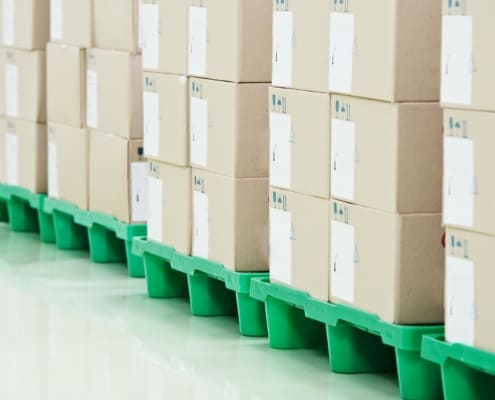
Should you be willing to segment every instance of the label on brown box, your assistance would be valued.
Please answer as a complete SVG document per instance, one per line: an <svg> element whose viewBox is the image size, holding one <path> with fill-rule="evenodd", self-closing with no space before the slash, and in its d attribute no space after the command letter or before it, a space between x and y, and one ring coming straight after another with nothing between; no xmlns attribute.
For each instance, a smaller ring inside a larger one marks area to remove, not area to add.
<svg viewBox="0 0 495 400"><path fill-rule="evenodd" d="M141 10L142 15L141 19L142 27L142 53L143 69L158 69L159 65L159 39L160 35L159 28L159 4L142 3Z"/></svg>
<svg viewBox="0 0 495 400"><path fill-rule="evenodd" d="M293 12L286 10L275 10L273 13L273 39L272 62L272 79L273 85L289 87L292 85L293 42ZM287 7L287 4L282 4L281 7Z"/></svg>
<svg viewBox="0 0 495 400"><path fill-rule="evenodd" d="M58 170L57 151L57 146L56 142L49 142L48 145L48 195L53 198L59 198Z"/></svg>
<svg viewBox="0 0 495 400"><path fill-rule="evenodd" d="M270 275L276 280L289 285L292 285L292 241L293 235L292 228L292 216L290 212L286 210L277 208L270 208L270 222L269 255Z"/></svg>
<svg viewBox="0 0 495 400"><path fill-rule="evenodd" d="M292 118L290 114L278 112L270 112L270 185L286 188L291 188L292 156Z"/></svg>
<svg viewBox="0 0 495 400"><path fill-rule="evenodd" d="M190 99L190 123L191 163L205 167L207 167L208 145L208 101L201 96L201 85L193 81L191 81L193 94Z"/></svg>
<svg viewBox="0 0 495 400"><path fill-rule="evenodd" d="M7 116L12 117L18 117L19 101L19 71L17 65L9 63L5 65L5 90L6 108L6 112Z"/></svg>
<svg viewBox="0 0 495 400"><path fill-rule="evenodd" d="M63 0L50 0L50 37L52 41L56 41L63 40L63 19L64 7Z"/></svg>
<svg viewBox="0 0 495 400"><path fill-rule="evenodd" d="M193 231L193 255L202 258L208 258L209 252L209 203L208 194L195 190L193 197L193 218L194 222Z"/></svg>
<svg viewBox="0 0 495 400"><path fill-rule="evenodd" d="M331 132L331 149L332 153L331 166L331 188L332 196L339 197L350 201L354 201L355 179L356 129L354 121L350 121L333 118Z"/></svg>
<svg viewBox="0 0 495 400"><path fill-rule="evenodd" d="M132 162L130 167L131 169L131 212L133 221L146 221L147 215L147 203L148 199L147 184L147 162L140 161L136 162Z"/></svg>
<svg viewBox="0 0 495 400"><path fill-rule="evenodd" d="M87 126L90 128L98 128L98 74L96 70L88 69L87 72L87 91L86 89L87 97Z"/></svg>
<svg viewBox="0 0 495 400"><path fill-rule="evenodd" d="M197 6L189 6L189 73L192 75L205 76L207 68L207 31L208 27L207 14L207 10L205 7Z"/></svg>
<svg viewBox="0 0 495 400"><path fill-rule="evenodd" d="M148 187L148 209L147 213L148 235L149 239L160 243L163 239L163 231L162 227L163 215L163 183L159 175L159 167L156 163L150 162L149 164Z"/></svg>
<svg viewBox="0 0 495 400"><path fill-rule="evenodd" d="M9 131L5 135L5 171L7 184L12 185L19 185L19 149L18 138L17 134L10 131L10 126L8 126Z"/></svg>
<svg viewBox="0 0 495 400"><path fill-rule="evenodd" d="M329 87L330 91L345 93L349 93L352 91L353 69L354 45L354 27L355 19L353 14L346 12L337 12L333 11L331 14L330 29L330 57L329 80Z"/></svg>
<svg viewBox="0 0 495 400"><path fill-rule="evenodd" d="M13 46L15 41L15 6L16 0L3 0L3 32L3 42L4 46Z"/></svg>
<svg viewBox="0 0 495 400"><path fill-rule="evenodd" d="M144 85L143 106L144 122L143 120L144 136L144 151L147 156L157 157L159 156L160 142L160 113L159 108L160 102L159 95L156 91L156 84L155 80L149 77L145 77Z"/></svg>
<svg viewBox="0 0 495 400"><path fill-rule="evenodd" d="M333 220L331 223L331 243L330 247L331 253L330 264L330 273L331 291L332 295L345 301L350 303L354 303L355 267L355 229L353 225Z"/></svg>

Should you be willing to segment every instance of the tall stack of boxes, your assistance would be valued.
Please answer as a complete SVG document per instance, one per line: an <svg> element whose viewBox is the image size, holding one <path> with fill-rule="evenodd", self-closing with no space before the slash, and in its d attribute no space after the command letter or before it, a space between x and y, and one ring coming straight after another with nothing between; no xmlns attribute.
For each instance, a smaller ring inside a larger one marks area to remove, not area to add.
<svg viewBox="0 0 495 400"><path fill-rule="evenodd" d="M446 340L494 352L493 339L495 332L495 318L492 311L493 301L493 284L495 277L492 251L495 245L495 214L492 209L495 202L495 187L492 182L495 164L491 149L495 142L491 129L495 129L495 82L492 76L495 64L491 49L492 15L495 10L495 4L488 2L449 1L443 0L442 77L441 100L444 111L444 185L443 192L444 208L443 221L446 226L446 267L445 306Z"/></svg>
<svg viewBox="0 0 495 400"><path fill-rule="evenodd" d="M19 186L36 193L45 193L47 188L46 169L46 108L45 47L48 40L49 24L49 0L1 0L0 5L1 42L0 67L0 146L2 150L0 156L0 181L10 185Z"/></svg>

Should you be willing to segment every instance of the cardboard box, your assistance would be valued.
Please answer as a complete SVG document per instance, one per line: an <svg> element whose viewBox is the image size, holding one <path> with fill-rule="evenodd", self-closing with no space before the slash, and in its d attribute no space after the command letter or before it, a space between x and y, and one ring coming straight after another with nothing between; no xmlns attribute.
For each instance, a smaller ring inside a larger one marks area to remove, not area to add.
<svg viewBox="0 0 495 400"><path fill-rule="evenodd" d="M329 218L330 214L330 201L323 199L270 187L270 234L269 238L270 258L270 281L284 284L308 293L314 298L324 301L329 300L330 230Z"/></svg>
<svg viewBox="0 0 495 400"><path fill-rule="evenodd" d="M114 50L119 50L134 53L140 51L140 40L141 40L139 19L141 4L140 0L98 0L94 2L94 40L96 48Z"/></svg>
<svg viewBox="0 0 495 400"><path fill-rule="evenodd" d="M191 168L172 165L154 161L149 161L148 168L148 239L171 247L183 254L190 255L192 238L192 201Z"/></svg>
<svg viewBox="0 0 495 400"><path fill-rule="evenodd" d="M239 178L250 177L268 177L269 124L268 109L268 84L240 84L195 78L191 78L189 82L190 94L189 112L190 146L190 159L193 167L206 169L213 172Z"/></svg>
<svg viewBox="0 0 495 400"><path fill-rule="evenodd" d="M189 90L187 77L182 76L144 72L143 85L144 94L143 98L144 130L144 148L145 156L149 159L184 166L189 166L189 136L188 125L189 111L188 107L189 101Z"/></svg>
<svg viewBox="0 0 495 400"><path fill-rule="evenodd" d="M442 212L441 190L442 182L442 112L438 103L391 103L338 95L333 95L332 99L331 186L331 197L352 203L389 212L408 213L421 213Z"/></svg>
<svg viewBox="0 0 495 400"><path fill-rule="evenodd" d="M44 50L45 46L48 41L50 24L49 6L50 0L0 0L0 19L2 27L0 31L2 38L1 42L2 46L30 50Z"/></svg>
<svg viewBox="0 0 495 400"><path fill-rule="evenodd" d="M88 205L89 165L88 167L89 155L89 131L58 124L50 123L48 125L48 195L53 198L58 198L76 205L83 210L88 210Z"/></svg>
<svg viewBox="0 0 495 400"><path fill-rule="evenodd" d="M46 76L45 51L29 51L10 49L2 49L0 56L0 91L0 114L6 116L36 122L46 122Z"/></svg>
<svg viewBox="0 0 495 400"><path fill-rule="evenodd" d="M495 346L493 339L495 332L495 317L493 313L493 283L495 279L495 271L493 267L493 257L492 253L495 246L495 237L487 235L455 229L448 228L446 234L446 269L445 292L445 324L447 341L473 346L491 352L495 352Z"/></svg>
<svg viewBox="0 0 495 400"><path fill-rule="evenodd" d="M68 44L85 48L89 48L93 47L93 0L79 0L75 1L67 0L50 0L50 41L56 43Z"/></svg>
<svg viewBox="0 0 495 400"><path fill-rule="evenodd" d="M372 2L368 0L355 0L335 3L330 14L329 91L361 97L400 102L433 101L438 100L440 80L441 16L441 2L425 0L414 1L400 0L380 0ZM311 74L312 60L307 60L309 68ZM327 32L322 32L324 38Z"/></svg>
<svg viewBox="0 0 495 400"><path fill-rule="evenodd" d="M137 139L143 137L142 82L141 56L125 52L96 49L87 49L86 75L87 117L86 121L87 127L125 138Z"/></svg>
<svg viewBox="0 0 495 400"><path fill-rule="evenodd" d="M493 174L495 163L491 150L495 144L495 138L489 132L495 128L495 114L486 112L455 110L445 109L444 114L444 154L443 221L445 225L483 233L495 235L495 216L493 212L493 205L495 201L495 188L493 184Z"/></svg>
<svg viewBox="0 0 495 400"><path fill-rule="evenodd" d="M218 0L190 0L189 15L189 44L184 50L189 53L188 64L189 75L235 82L271 82L271 49L272 17L271 2L266 0L234 0L230 1Z"/></svg>
<svg viewBox="0 0 495 400"><path fill-rule="evenodd" d="M23 187L35 193L46 193L47 187L47 142L46 125L25 121L10 119L0 119L0 149L2 149L2 156L4 163L4 168L5 184Z"/></svg>
<svg viewBox="0 0 495 400"><path fill-rule="evenodd" d="M48 43L47 48L47 119L51 122L70 126L76 128L81 128L85 126L86 114L86 51L78 47Z"/></svg>
<svg viewBox="0 0 495 400"><path fill-rule="evenodd" d="M147 165L143 157L143 145L142 140L129 140L108 134L95 131L91 131L90 136L89 171L89 210L109 214L126 223L144 223L147 218L147 191L146 187L147 177Z"/></svg>
<svg viewBox="0 0 495 400"><path fill-rule="evenodd" d="M444 317L443 298L444 276L444 249L442 245L443 232L440 214L397 214L384 212L332 200L331 204L330 249L330 298L332 302L348 304L378 316L386 322L400 324L420 324L441 323Z"/></svg>
<svg viewBox="0 0 495 400"><path fill-rule="evenodd" d="M237 179L204 171L193 169L193 226L192 255L222 264L229 269L242 272L268 271L268 178L257 178Z"/></svg>
<svg viewBox="0 0 495 400"><path fill-rule="evenodd" d="M188 30L189 0L142 0L142 40L143 66L144 70L149 71L175 74L180 75L187 75L188 71L188 54L186 50L188 45Z"/></svg>

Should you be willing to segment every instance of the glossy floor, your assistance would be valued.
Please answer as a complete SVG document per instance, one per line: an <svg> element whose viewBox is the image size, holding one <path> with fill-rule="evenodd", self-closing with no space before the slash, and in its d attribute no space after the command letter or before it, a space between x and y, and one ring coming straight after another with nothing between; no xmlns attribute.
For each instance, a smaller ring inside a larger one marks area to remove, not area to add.
<svg viewBox="0 0 495 400"><path fill-rule="evenodd" d="M236 321L231 318L197 318L191 316L186 300L152 300L147 298L144 280L128 279L123 265L98 265L90 263L86 252L60 252L52 245L41 244L36 235L11 233L7 226L0 224L0 317L2 321L0 332L0 399L38 400L125 399L153 400L210 399L214 400L317 399L354 400L399 399L398 389L394 375L366 375L348 376L329 373L327 356L311 351L285 351L269 350L266 339L240 338Z"/></svg>

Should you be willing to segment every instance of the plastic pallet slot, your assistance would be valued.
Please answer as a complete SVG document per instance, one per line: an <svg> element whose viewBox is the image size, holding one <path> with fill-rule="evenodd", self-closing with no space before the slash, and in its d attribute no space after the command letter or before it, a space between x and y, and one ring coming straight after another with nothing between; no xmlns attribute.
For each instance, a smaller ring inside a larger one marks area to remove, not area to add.
<svg viewBox="0 0 495 400"><path fill-rule="evenodd" d="M472 400L491 399L495 397L495 354L461 344L446 343L442 334L428 336L423 337L422 356L426 359L440 365L442 373L442 382L444 394L446 400L463 400L467 399Z"/></svg>
<svg viewBox="0 0 495 400"><path fill-rule="evenodd" d="M265 303L270 347L278 349L322 348L328 349L330 368L333 372L350 374L357 373L387 372L397 370L401 397L410 400L425 400L442 399L442 393L440 369L437 365L421 358L421 343L423 335L443 332L443 326L407 326L390 324L380 320L377 316L346 306L328 303L314 299L306 293L284 286L270 283L267 279L254 279L251 283L251 296Z"/></svg>
<svg viewBox="0 0 495 400"><path fill-rule="evenodd" d="M267 277L269 273L241 273L228 270L222 265L204 259L186 256L177 252L173 248L142 238L134 238L133 250L135 254L143 257L147 280L148 294L151 298L163 298L188 297L190 302L190 309L193 316L215 316L238 315L240 333L244 336L262 337L267 335L266 319L263 304L251 298L249 294L251 280L255 278Z"/></svg>

